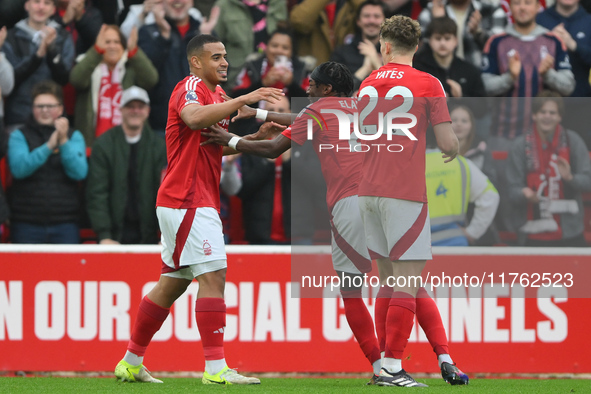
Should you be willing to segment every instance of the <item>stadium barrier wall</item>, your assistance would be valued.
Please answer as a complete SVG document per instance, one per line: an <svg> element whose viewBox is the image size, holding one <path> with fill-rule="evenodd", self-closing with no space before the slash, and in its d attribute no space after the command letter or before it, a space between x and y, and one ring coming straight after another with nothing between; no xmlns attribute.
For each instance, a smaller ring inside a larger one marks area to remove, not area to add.
<svg viewBox="0 0 591 394"><path fill-rule="evenodd" d="M0 245L0 371L111 371L124 353L139 302L158 279L161 264L158 246L119 246L85 245L63 246ZM233 367L253 372L371 372L370 367L356 344L346 321L340 298L293 298L290 247L228 246L229 264L226 290L227 322L225 333L227 362ZM536 290L538 295L525 299L521 286L499 288L472 288L468 297L450 296L450 288L435 288L435 294L449 338L452 357L467 373L591 373L590 347L587 335L591 321L591 297L574 298L567 287ZM199 335L194 318L194 301L197 285L194 281L189 290L173 306L171 314L146 353L146 363L152 371L202 371L204 366ZM557 263L566 266L591 266L591 253L584 250L505 248L434 248L434 264L484 264L493 268L501 262L512 264L527 259ZM422 331L415 327L405 354L405 368L412 372L438 372L436 358ZM330 262L327 248L316 248L311 253ZM365 299L373 313L373 299ZM587 281L588 277L575 277L575 281Z"/></svg>

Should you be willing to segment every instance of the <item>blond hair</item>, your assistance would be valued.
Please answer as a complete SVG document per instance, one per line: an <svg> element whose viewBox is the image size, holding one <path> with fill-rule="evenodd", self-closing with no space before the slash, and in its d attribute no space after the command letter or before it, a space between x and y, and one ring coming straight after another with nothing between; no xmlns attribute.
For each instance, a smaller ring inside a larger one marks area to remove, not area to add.
<svg viewBox="0 0 591 394"><path fill-rule="evenodd" d="M381 24L380 36L383 40L392 44L394 51L405 53L414 51L418 44L421 36L421 29L418 22L408 17L400 15L395 15L387 19Z"/></svg>

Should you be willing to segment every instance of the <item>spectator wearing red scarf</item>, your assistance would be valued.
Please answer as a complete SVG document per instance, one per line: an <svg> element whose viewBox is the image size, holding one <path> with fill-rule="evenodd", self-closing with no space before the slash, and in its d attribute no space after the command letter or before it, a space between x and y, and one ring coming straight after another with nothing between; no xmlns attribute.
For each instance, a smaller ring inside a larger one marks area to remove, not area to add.
<svg viewBox="0 0 591 394"><path fill-rule="evenodd" d="M75 111L75 127L83 132L87 146L91 146L95 138L111 128L121 124L120 102L122 91L135 85L147 90L153 87L158 82L158 72L141 49L137 48L137 29L133 30L127 42L127 51L125 40L118 27L113 25L103 25L97 38L95 45L88 50L83 58L73 68L70 77L70 81L77 91L77 101Z"/></svg>
<svg viewBox="0 0 591 394"><path fill-rule="evenodd" d="M559 94L551 91L543 91L533 100L532 107L533 127L513 142L506 175L509 187L509 198L512 204L514 224L525 240L525 246L549 246L582 247L586 246L584 236L584 214L581 193L591 191L591 162L588 149L579 135L572 131L564 129L561 125L564 108L563 100Z"/></svg>

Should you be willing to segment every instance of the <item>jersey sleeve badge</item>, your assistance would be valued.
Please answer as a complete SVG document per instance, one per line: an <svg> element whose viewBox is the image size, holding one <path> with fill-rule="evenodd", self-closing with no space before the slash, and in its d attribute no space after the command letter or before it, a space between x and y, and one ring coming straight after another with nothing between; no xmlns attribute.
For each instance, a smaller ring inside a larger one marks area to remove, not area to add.
<svg viewBox="0 0 591 394"><path fill-rule="evenodd" d="M194 103L199 104L197 93L193 90L188 90L185 96L185 105Z"/></svg>

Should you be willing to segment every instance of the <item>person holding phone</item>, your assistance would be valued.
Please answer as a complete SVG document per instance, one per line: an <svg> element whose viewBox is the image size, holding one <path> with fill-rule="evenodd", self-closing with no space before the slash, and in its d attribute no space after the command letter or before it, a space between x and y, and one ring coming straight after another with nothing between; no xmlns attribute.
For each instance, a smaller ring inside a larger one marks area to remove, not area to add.
<svg viewBox="0 0 591 394"><path fill-rule="evenodd" d="M288 98L297 97L306 97L306 91L309 81L309 77L313 64L306 59L293 56L293 39L290 31L281 27L272 33L267 43L266 51L262 54L255 54L252 58L249 56L244 67L239 74L236 81L236 85L232 92L234 97L249 93L261 87L272 87L283 89Z"/></svg>

